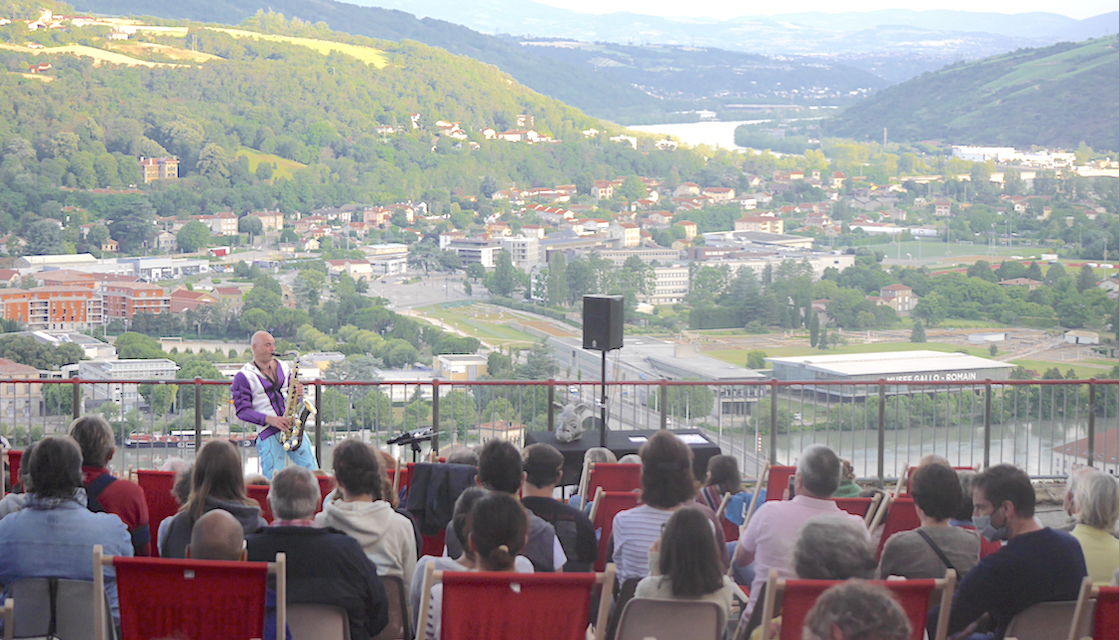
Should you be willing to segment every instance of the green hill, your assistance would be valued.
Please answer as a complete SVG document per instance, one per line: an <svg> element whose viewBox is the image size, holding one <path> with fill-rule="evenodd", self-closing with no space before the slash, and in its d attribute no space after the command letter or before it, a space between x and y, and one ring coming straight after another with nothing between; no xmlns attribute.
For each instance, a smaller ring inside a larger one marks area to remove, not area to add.
<svg viewBox="0 0 1120 640"><path fill-rule="evenodd" d="M1113 36L1076 43L1062 43L1045 48L1020 50L1000 56L949 66L887 89L847 110L826 125L827 135L881 140L885 126L892 141L942 140L960 144L1073 147L1084 141L1095 149L1120 150L1120 37Z"/></svg>

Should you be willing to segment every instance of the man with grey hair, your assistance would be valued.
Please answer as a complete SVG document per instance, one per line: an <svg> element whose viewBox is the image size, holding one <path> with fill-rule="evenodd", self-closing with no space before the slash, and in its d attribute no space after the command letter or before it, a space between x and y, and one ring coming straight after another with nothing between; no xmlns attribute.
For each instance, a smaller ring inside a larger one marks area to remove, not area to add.
<svg viewBox="0 0 1120 640"><path fill-rule="evenodd" d="M877 566L874 552L868 539L866 527L843 518L838 518L827 515L817 515L806 521L798 534L793 551L794 569L798 578L817 580L845 580L853 578L874 579Z"/></svg>
<svg viewBox="0 0 1120 640"><path fill-rule="evenodd" d="M249 561L273 561L279 551L287 555L288 602L322 604L342 607L347 611L352 640L367 640L378 634L388 623L388 600L375 566L366 555L357 540L334 528L316 526L312 520L321 498L318 482L309 470L300 466L290 466L274 474L267 498L276 519L273 524L245 537Z"/></svg>
<svg viewBox="0 0 1120 640"><path fill-rule="evenodd" d="M761 588L765 583L771 569L776 569L782 578L795 578L792 553L793 543L804 523L814 516L823 515L847 519L863 528L863 534L870 540L862 518L842 511L831 498L839 485L841 477L841 463L835 452L825 445L813 444L806 448L799 457L794 478L795 495L789 500L767 501L757 509L740 538L734 554L734 564L742 568L754 562L755 572L750 599L743 615L749 616L758 601Z"/></svg>
<svg viewBox="0 0 1120 640"><path fill-rule="evenodd" d="M259 427L256 445L258 450L262 473L271 480L278 460L286 458L295 464L314 470L319 468L311 448L307 443L295 450L285 450L278 437L281 432L291 429L291 419L284 417L292 382L292 372L290 366L275 358L275 341L272 335L264 331L258 331L252 336L251 345L253 360L243 366L234 377L231 387L231 396L238 419ZM296 393L302 393L297 381Z"/></svg>
<svg viewBox="0 0 1120 640"><path fill-rule="evenodd" d="M830 588L823 592L805 618L802 634L803 640L908 640L911 636L911 626L904 610L889 592L882 587L857 580L853 580Z"/></svg>
<svg viewBox="0 0 1120 640"><path fill-rule="evenodd" d="M113 430L106 420L97 415L85 415L74 420L70 425L69 434L79 445L83 458L82 469L83 483L86 490L87 506L91 511L110 513L118 516L129 530L135 556L149 556L151 544L148 506L143 490L135 483L114 477L107 468L115 452L115 439Z"/></svg>

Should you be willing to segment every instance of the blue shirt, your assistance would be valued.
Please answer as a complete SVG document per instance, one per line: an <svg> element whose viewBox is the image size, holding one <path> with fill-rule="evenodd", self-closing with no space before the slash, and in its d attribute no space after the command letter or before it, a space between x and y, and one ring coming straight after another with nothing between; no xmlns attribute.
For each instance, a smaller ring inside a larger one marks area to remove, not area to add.
<svg viewBox="0 0 1120 640"><path fill-rule="evenodd" d="M991 615L996 638L1003 638L1003 632L1016 614L1040 602L1077 600L1082 579L1087 575L1086 563L1079 543L1068 533L1048 528L1015 536L999 551L983 558L962 580L953 601L948 631L950 635L960 631L987 612Z"/></svg>
<svg viewBox="0 0 1120 640"><path fill-rule="evenodd" d="M24 578L50 577L93 581L93 545L102 544L105 555L134 556L131 539L126 525L114 514L90 512L82 503L67 499L51 509L32 496L25 508L0 520L0 583L10 586L14 581ZM119 608L114 570L107 566L104 570L106 588L115 622L119 626Z"/></svg>

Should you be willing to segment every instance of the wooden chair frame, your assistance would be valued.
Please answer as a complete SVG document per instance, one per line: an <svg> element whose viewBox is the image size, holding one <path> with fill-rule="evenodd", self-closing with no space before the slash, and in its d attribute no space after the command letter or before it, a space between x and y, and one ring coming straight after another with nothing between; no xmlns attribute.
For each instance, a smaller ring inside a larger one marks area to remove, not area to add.
<svg viewBox="0 0 1120 640"><path fill-rule="evenodd" d="M607 625L612 602L616 571L614 563L607 563L605 571L595 573L596 583L600 585L599 607L593 634L588 634L588 640L606 640ZM437 581L441 581L444 571L437 571L433 562L426 565L423 585L420 611L417 621L417 637L421 636L421 630L426 627L431 597L432 588Z"/></svg>
<svg viewBox="0 0 1120 640"><path fill-rule="evenodd" d="M95 640L104 640L105 610L97 598L105 592L103 567L113 567L115 556L105 556L102 545L93 545L94 608ZM276 625L277 633L282 633L286 629L287 611L286 554L279 551L274 562L267 563L269 573L277 576L276 585Z"/></svg>
<svg viewBox="0 0 1120 640"><path fill-rule="evenodd" d="M766 483L770 466L768 461L764 467L756 483L755 489L750 502L748 506L743 525L740 529L740 536L744 531L758 505L759 497L761 491Z"/></svg>
<svg viewBox="0 0 1120 640"><path fill-rule="evenodd" d="M14 600L11 598L6 598L0 608L0 617L3 621L4 627L4 640L12 640L14 633Z"/></svg>

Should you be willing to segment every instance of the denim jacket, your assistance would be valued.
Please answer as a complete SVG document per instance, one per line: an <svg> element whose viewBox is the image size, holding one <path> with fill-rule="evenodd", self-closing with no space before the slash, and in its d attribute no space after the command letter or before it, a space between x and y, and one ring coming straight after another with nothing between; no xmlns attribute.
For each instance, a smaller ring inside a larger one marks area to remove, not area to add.
<svg viewBox="0 0 1120 640"><path fill-rule="evenodd" d="M80 489L74 499L59 501L40 501L33 495L29 497L26 507L0 520L0 581L5 587L5 597L12 582L23 578L50 577L93 581L92 552L94 544L101 544L106 555L133 556L133 549L127 528L117 515L91 512L84 505L84 491ZM115 623L119 626L119 609L114 570L105 567L105 583Z"/></svg>

